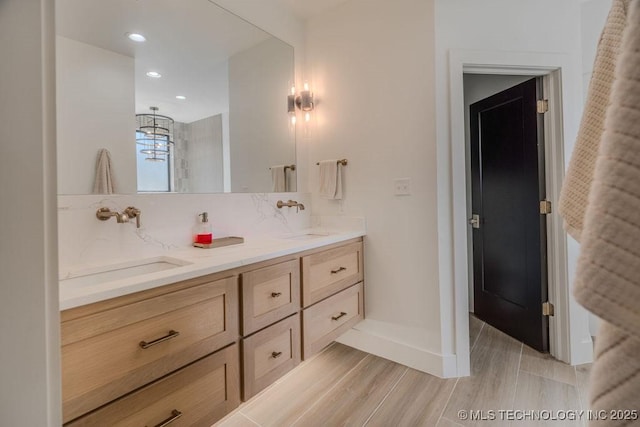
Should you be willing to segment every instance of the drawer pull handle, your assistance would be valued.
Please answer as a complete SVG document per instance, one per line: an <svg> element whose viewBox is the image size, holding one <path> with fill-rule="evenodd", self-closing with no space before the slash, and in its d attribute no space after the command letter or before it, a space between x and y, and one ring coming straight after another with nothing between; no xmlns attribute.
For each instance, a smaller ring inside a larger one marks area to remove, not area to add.
<svg viewBox="0 0 640 427"><path fill-rule="evenodd" d="M345 267L339 267L339 268L335 270L331 270L331 274L336 274L342 271L344 271L348 269Z"/></svg>
<svg viewBox="0 0 640 427"><path fill-rule="evenodd" d="M272 352L271 357L275 359L281 356L282 354L282 352Z"/></svg>
<svg viewBox="0 0 640 427"><path fill-rule="evenodd" d="M347 313L346 312L342 312L337 316L333 316L331 319L335 321L336 321L343 317L347 315Z"/></svg>
<svg viewBox="0 0 640 427"><path fill-rule="evenodd" d="M143 341L140 342L139 345L142 349L146 349L155 345L171 339L176 337L180 334L178 331L170 330L168 334L168 335L149 342Z"/></svg>
<svg viewBox="0 0 640 427"><path fill-rule="evenodd" d="M158 424L154 427L165 427L182 416L182 412L178 411L179 410L173 409L170 417Z"/></svg>
<svg viewBox="0 0 640 427"><path fill-rule="evenodd" d="M271 295L272 298L276 298L281 296L283 294L280 292L272 292Z"/></svg>

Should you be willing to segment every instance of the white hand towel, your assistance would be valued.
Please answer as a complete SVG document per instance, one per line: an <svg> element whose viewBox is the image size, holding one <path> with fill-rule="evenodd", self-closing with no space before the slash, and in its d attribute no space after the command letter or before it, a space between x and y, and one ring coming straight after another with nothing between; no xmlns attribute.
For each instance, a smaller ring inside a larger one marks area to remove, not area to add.
<svg viewBox="0 0 640 427"><path fill-rule="evenodd" d="M116 192L114 178L113 176L110 152L106 149L99 150L96 165L96 172L93 191L94 194L112 194Z"/></svg>
<svg viewBox="0 0 640 427"><path fill-rule="evenodd" d="M272 186L272 192L284 192L288 191L287 186L286 171L284 165L271 166Z"/></svg>
<svg viewBox="0 0 640 427"><path fill-rule="evenodd" d="M334 159L335 160L327 160L319 162L320 186L319 191L320 197L332 200L340 200L343 198L342 183L342 171L341 164L338 163L338 160Z"/></svg>

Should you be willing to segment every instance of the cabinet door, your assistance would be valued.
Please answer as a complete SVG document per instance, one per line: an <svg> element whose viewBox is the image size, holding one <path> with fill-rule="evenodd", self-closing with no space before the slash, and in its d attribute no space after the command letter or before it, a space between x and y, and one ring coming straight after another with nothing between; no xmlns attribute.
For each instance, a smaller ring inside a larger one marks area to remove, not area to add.
<svg viewBox="0 0 640 427"><path fill-rule="evenodd" d="M237 276L224 279L141 301L62 323L62 369L63 421L69 421L221 348L237 340L238 335L237 320Z"/></svg>
<svg viewBox="0 0 640 427"><path fill-rule="evenodd" d="M242 335L248 335L298 311L300 304L300 283L299 260L296 259L244 273L241 278L242 284Z"/></svg>
<svg viewBox="0 0 640 427"><path fill-rule="evenodd" d="M302 258L303 288L303 306L307 307L356 283L363 280L363 244L358 242L340 247L313 254Z"/></svg>
<svg viewBox="0 0 640 427"><path fill-rule="evenodd" d="M239 405L239 363L238 346L234 344L166 377L68 424L67 427L92 427L99 426L122 427L131 427L169 425L173 427L209 427Z"/></svg>

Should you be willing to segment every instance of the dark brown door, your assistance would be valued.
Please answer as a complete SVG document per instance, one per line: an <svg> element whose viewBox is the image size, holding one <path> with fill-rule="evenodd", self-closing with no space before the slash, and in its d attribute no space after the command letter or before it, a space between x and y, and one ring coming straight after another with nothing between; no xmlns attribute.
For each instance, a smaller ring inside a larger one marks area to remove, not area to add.
<svg viewBox="0 0 640 427"><path fill-rule="evenodd" d="M546 219L540 212L540 201L545 199L544 176L544 149L542 123L543 115L537 113L536 102L539 97L541 80L534 78L476 103L470 106L472 194L473 265L474 289L474 311L479 318L539 351L548 351L548 319L542 315L542 304L547 298L546 239Z"/></svg>

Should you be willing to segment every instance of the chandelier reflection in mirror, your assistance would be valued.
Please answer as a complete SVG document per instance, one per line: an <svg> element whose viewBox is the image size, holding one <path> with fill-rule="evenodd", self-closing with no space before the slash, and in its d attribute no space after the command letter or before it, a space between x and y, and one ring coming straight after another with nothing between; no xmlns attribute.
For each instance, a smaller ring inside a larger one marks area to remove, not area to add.
<svg viewBox="0 0 640 427"><path fill-rule="evenodd" d="M170 149L173 142L173 136L174 120L169 117L157 114L160 108L151 106L150 109L153 113L139 114L136 115L137 128L136 131L136 142L140 147L140 153L147 155L145 160L152 161L166 161L170 154Z"/></svg>

